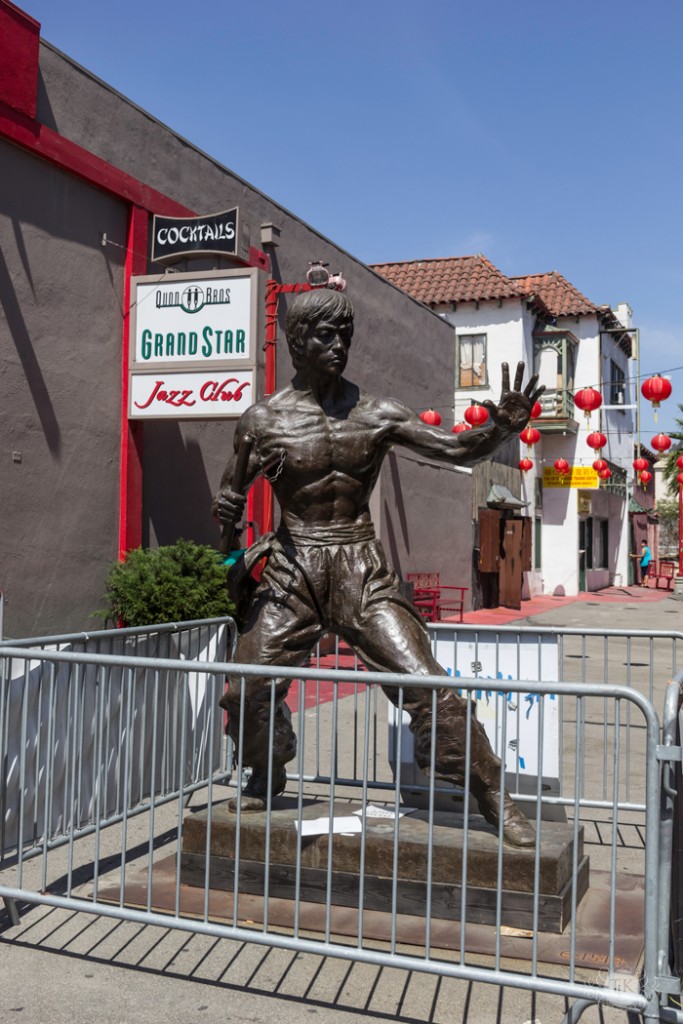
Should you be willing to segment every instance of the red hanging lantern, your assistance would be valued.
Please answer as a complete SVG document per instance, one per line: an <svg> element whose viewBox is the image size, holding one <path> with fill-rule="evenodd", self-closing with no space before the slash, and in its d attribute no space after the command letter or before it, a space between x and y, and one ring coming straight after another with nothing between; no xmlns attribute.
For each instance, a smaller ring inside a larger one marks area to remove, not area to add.
<svg viewBox="0 0 683 1024"><path fill-rule="evenodd" d="M665 433L660 433L651 438L651 447L658 451L661 455L671 447L672 441Z"/></svg>
<svg viewBox="0 0 683 1024"><path fill-rule="evenodd" d="M652 402L655 422L657 421L657 411L661 402L667 399L671 395L672 389L671 381L657 374L652 377L644 381L641 387L641 392L646 399Z"/></svg>
<svg viewBox="0 0 683 1024"><path fill-rule="evenodd" d="M683 485L683 472L677 475L677 481L679 485Z"/></svg>
<svg viewBox="0 0 683 1024"><path fill-rule="evenodd" d="M603 458L598 458L593 462L592 467L596 472L600 473L604 469L609 468L607 463Z"/></svg>
<svg viewBox="0 0 683 1024"><path fill-rule="evenodd" d="M532 419L536 419L540 417L542 413L542 406L540 402L536 401L532 407L530 417Z"/></svg>
<svg viewBox="0 0 683 1024"><path fill-rule="evenodd" d="M679 469L683 471L683 455L679 455L676 460L676 464Z"/></svg>
<svg viewBox="0 0 683 1024"><path fill-rule="evenodd" d="M647 484L652 480L653 474L648 470L643 470L639 475L640 480L643 485L643 489L645 489Z"/></svg>
<svg viewBox="0 0 683 1024"><path fill-rule="evenodd" d="M440 414L431 408L419 414L420 419L428 425L439 426L442 421Z"/></svg>
<svg viewBox="0 0 683 1024"><path fill-rule="evenodd" d="M633 462L633 468L639 473L649 470L649 463L646 459L642 457L637 457Z"/></svg>
<svg viewBox="0 0 683 1024"><path fill-rule="evenodd" d="M590 387L581 389L575 394L574 399L576 406L584 412L587 420L590 420L590 416L591 412L596 410L602 405L602 395L595 389Z"/></svg>
<svg viewBox="0 0 683 1024"><path fill-rule="evenodd" d="M608 480L612 474L610 469L607 467L599 471L599 477L604 480Z"/></svg>
<svg viewBox="0 0 683 1024"><path fill-rule="evenodd" d="M563 458L558 458L554 463L554 467L558 473L564 476L570 471L570 467L568 462Z"/></svg>
<svg viewBox="0 0 683 1024"><path fill-rule="evenodd" d="M472 428L470 425L464 422L462 422L454 425L452 429L452 433L457 434L462 432L471 430Z"/></svg>
<svg viewBox="0 0 683 1024"><path fill-rule="evenodd" d="M474 404L466 408L463 414L465 420L473 427L482 426L488 419L488 412L482 405Z"/></svg>
<svg viewBox="0 0 683 1024"><path fill-rule="evenodd" d="M521 441L527 445L527 450L530 454L532 446L536 444L541 438L541 433L537 428L531 427L526 427L520 434Z"/></svg>
<svg viewBox="0 0 683 1024"><path fill-rule="evenodd" d="M585 440L589 447L595 450L601 450L607 443L607 439L605 434L598 431L590 433Z"/></svg>
<svg viewBox="0 0 683 1024"><path fill-rule="evenodd" d="M522 472L526 473L533 468L533 462L531 459L524 457L519 462L519 468Z"/></svg>

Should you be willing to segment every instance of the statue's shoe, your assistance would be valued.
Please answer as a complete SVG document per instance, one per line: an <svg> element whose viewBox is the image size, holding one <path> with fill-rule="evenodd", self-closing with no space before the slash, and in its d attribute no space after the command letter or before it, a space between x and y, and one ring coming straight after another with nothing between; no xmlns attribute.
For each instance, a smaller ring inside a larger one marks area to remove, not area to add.
<svg viewBox="0 0 683 1024"><path fill-rule="evenodd" d="M503 818L502 822L503 840L508 845L519 848L526 848L534 846L536 842L536 831L511 798L506 792L503 797ZM484 818L498 830L500 826L500 791L489 790L484 794L476 796L479 808Z"/></svg>
<svg viewBox="0 0 683 1024"><path fill-rule="evenodd" d="M231 811L236 812L239 805L240 811L262 811L266 809L268 793L267 778L257 773L253 772L244 788L240 794L230 799L228 805ZM284 791L287 782L286 771L283 767L278 769L274 768L273 773L271 792L273 797L278 795Z"/></svg>

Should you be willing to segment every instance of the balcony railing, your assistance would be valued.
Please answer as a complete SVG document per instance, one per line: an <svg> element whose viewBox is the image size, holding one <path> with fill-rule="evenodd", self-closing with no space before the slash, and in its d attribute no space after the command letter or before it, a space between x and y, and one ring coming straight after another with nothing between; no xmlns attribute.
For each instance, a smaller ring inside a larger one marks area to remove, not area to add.
<svg viewBox="0 0 683 1024"><path fill-rule="evenodd" d="M575 407L571 396L566 389L547 389L540 398L541 408L541 416L533 423L543 432L552 432L560 429L574 433L578 428L578 423L575 419Z"/></svg>

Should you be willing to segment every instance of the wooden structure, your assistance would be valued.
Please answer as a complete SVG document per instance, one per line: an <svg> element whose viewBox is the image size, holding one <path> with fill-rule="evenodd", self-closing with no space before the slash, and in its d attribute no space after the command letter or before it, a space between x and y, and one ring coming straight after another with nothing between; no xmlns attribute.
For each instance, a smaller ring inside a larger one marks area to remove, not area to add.
<svg viewBox="0 0 683 1024"><path fill-rule="evenodd" d="M502 606L517 609L521 608L523 573L532 569L532 519L514 514L504 510L480 507L478 515L479 539L479 556L478 563L484 607Z"/></svg>

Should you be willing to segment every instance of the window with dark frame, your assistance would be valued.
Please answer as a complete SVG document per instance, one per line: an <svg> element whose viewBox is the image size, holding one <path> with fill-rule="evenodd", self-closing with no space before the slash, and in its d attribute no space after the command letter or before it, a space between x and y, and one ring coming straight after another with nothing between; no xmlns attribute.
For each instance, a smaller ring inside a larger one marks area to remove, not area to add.
<svg viewBox="0 0 683 1024"><path fill-rule="evenodd" d="M457 388L479 387L487 385L486 350L487 334L463 334L457 336Z"/></svg>
<svg viewBox="0 0 683 1024"><path fill-rule="evenodd" d="M599 520L599 532L600 550L599 550L597 567L602 568L609 568L609 548L608 544L609 536L609 522L606 518Z"/></svg>
<svg viewBox="0 0 683 1024"><path fill-rule="evenodd" d="M610 360L610 404L615 405L624 405L626 401L625 392L625 374L623 369L616 364L614 360Z"/></svg>

